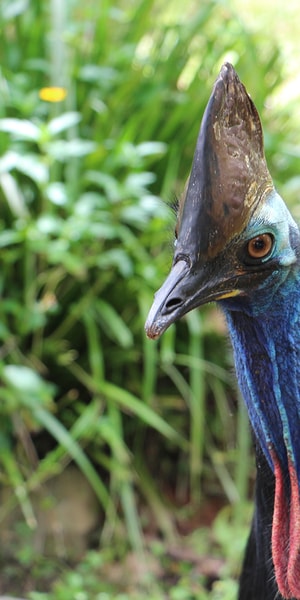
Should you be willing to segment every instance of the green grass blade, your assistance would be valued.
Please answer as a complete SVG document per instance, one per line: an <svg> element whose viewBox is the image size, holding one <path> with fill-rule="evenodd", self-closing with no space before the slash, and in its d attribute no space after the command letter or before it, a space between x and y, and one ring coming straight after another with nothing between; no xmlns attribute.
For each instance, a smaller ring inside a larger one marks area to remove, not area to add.
<svg viewBox="0 0 300 600"><path fill-rule="evenodd" d="M106 488L95 469L77 442L72 437L66 429L52 414L45 410L37 407L35 410L35 416L39 422L54 438L60 444L65 448L71 457L77 464L90 483L96 494L102 506L106 509L109 502L109 496Z"/></svg>

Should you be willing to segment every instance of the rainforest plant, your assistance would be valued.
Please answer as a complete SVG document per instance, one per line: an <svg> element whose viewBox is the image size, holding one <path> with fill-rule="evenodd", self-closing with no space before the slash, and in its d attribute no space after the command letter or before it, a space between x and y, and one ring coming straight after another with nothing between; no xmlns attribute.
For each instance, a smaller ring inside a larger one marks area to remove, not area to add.
<svg viewBox="0 0 300 600"><path fill-rule="evenodd" d="M178 328L177 343L171 329L159 346L146 341L142 327L155 290L167 271L172 251L165 244L167 230L172 245L173 213L162 200L172 201L187 176L201 116L220 63L228 52L252 93L268 130L266 153L277 183L284 185L294 171L297 154L294 150L292 119L282 110L263 108L281 85L282 58L275 42L257 37L221 2L188 3L185 16L181 14L175 1L167 6L158 0L135 2L50 2L6 0L1 5L0 201L1 205L0 232L1 262L0 279L1 459L3 484L12 489L28 523L34 523L29 493L72 460L82 469L98 496L109 535L115 532L119 517L125 520L132 545L142 547L142 527L136 506L138 489L152 510L159 528L172 539L173 523L156 487L158 479L178 490L179 477L182 497L199 502L201 491L216 481L232 504L247 497L251 463L248 458L249 440L243 410L236 410L239 453L234 452L236 426L231 416L236 401L229 372L231 359L226 350L222 325L217 329L215 317L208 308L204 318L195 312ZM282 150L281 124L290 149L284 160L280 158ZM289 188L292 196L298 182Z"/></svg>

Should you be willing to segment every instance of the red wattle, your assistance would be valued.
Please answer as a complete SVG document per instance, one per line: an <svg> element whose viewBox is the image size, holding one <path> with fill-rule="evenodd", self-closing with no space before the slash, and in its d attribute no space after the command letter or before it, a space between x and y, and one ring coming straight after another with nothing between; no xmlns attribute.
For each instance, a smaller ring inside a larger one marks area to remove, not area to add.
<svg viewBox="0 0 300 600"><path fill-rule="evenodd" d="M273 518L272 531L272 555L274 566L276 579L280 592L284 598L290 598L287 576L288 566L289 527L289 522L288 513L289 509L282 471L279 461L272 452L274 466L275 484L275 494Z"/></svg>
<svg viewBox="0 0 300 600"><path fill-rule="evenodd" d="M289 599L295 598L300 599L300 504L298 478L293 463L289 460L288 470L289 468L290 491L288 492L287 481L285 484L282 468L278 459L274 452L272 452L272 457L274 465L275 485L275 494L273 518L272 533L272 554L276 579L280 593L284 598Z"/></svg>
<svg viewBox="0 0 300 600"><path fill-rule="evenodd" d="M299 487L297 475L295 468L289 460L289 469L291 493L290 506L290 545L288 566L288 570L287 572L289 587L293 597L300 598L300 510Z"/></svg>

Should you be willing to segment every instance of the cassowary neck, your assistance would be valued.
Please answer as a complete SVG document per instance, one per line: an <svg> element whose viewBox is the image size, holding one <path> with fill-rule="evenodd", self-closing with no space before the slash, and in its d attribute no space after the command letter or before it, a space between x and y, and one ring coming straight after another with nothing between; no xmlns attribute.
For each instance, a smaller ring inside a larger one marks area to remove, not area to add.
<svg viewBox="0 0 300 600"><path fill-rule="evenodd" d="M266 458L275 477L275 492L272 534L272 553L278 585L284 598L300 598L300 501L299 497L300 477L300 306L300 272L290 274L281 286L276 291L266 311L262 311L261 300L258 312L240 304L240 310L232 310L225 305L224 309L227 319L233 347L238 381L247 406L251 423L257 442Z"/></svg>
<svg viewBox="0 0 300 600"><path fill-rule="evenodd" d="M277 453L280 460L286 465L288 456L294 458L300 483L300 441L299 428L300 406L300 275L297 281L293 281L288 294L278 291L266 313L261 312L255 317L241 311L225 311L234 351L237 376L248 410L250 419L254 432L271 467L273 463L271 455L273 450ZM290 282L285 281L285 287Z"/></svg>

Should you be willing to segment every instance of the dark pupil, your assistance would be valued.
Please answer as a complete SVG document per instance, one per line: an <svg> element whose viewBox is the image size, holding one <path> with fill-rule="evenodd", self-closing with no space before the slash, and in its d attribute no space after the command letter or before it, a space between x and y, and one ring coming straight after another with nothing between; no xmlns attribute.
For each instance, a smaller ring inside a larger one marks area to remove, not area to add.
<svg viewBox="0 0 300 600"><path fill-rule="evenodd" d="M265 242L263 238L257 238L253 243L254 249L259 252L265 248Z"/></svg>

